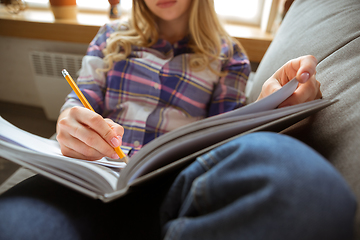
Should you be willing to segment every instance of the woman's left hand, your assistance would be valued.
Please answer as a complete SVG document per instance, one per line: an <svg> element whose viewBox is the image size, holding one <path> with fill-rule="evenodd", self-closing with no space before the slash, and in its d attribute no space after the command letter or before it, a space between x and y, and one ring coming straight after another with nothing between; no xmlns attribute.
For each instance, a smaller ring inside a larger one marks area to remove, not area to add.
<svg viewBox="0 0 360 240"><path fill-rule="evenodd" d="M263 85L262 90L257 100L259 100L267 96L281 88L284 85L295 77L299 81L299 86L291 96L278 106L281 107L289 106L313 100L321 98L322 94L320 90L320 83L316 79L316 69L317 61L314 56L308 55L309 56L304 56L291 60L284 65L274 73L274 75L267 80Z"/></svg>

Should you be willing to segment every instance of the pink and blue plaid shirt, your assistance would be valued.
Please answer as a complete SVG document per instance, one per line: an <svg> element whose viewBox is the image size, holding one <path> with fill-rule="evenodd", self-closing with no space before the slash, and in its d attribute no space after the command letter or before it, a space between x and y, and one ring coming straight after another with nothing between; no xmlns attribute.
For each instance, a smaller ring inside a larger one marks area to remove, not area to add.
<svg viewBox="0 0 360 240"><path fill-rule="evenodd" d="M193 53L188 46L188 37L172 45L168 42L160 39L156 44L149 48L133 46L130 56L125 60L115 62L111 70L105 74L96 72L96 68L103 68L103 55L102 51L106 45L106 40L112 32L117 31L121 25L117 21L102 27L89 46L87 54L83 59L82 67L77 80L77 84L96 112L105 117L110 118L124 127L123 145L137 150L150 141L159 136L180 126L211 116L226 112L242 106L245 102L245 87L250 70L249 61L244 53L236 46L234 55L231 59L213 62L212 67L218 71L227 71L227 75L221 78L209 70L193 71L189 66L189 59ZM62 109L74 106L81 106L81 103L73 91L68 96L67 100ZM227 56L228 46L223 43L222 53Z"/></svg>

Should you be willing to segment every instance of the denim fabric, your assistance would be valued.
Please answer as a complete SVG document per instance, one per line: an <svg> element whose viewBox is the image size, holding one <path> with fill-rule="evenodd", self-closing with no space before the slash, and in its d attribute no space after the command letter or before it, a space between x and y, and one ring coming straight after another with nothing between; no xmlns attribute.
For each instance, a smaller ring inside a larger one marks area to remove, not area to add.
<svg viewBox="0 0 360 240"><path fill-rule="evenodd" d="M327 161L314 151L300 142L284 135L271 133L256 133L244 136L228 143L200 157L192 164L180 173L170 189L161 208L161 215L164 239L208 239L267 239L297 239L301 240L338 239L352 239L353 223L356 206L355 198L344 179Z"/></svg>
<svg viewBox="0 0 360 240"><path fill-rule="evenodd" d="M95 200L41 176L37 175L26 180L17 185L0 196L0 240L108 240L112 239L131 240L157 240L161 238L161 231L159 221L159 209L165 193L174 179L167 180L170 184L159 182L148 186L140 191L135 192L109 203L105 203Z"/></svg>

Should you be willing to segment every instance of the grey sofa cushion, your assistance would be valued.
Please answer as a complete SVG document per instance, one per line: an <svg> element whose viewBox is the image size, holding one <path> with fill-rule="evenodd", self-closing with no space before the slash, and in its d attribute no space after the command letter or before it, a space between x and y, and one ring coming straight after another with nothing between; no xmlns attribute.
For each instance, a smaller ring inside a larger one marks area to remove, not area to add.
<svg viewBox="0 0 360 240"><path fill-rule="evenodd" d="M343 175L359 200L360 196L360 0L295 0L258 68L253 80L254 84L250 94L249 100L254 102L260 92L263 82L267 79L280 67L290 59L309 54L313 55L318 59L317 78L321 83L321 88L324 98L337 98L341 101L284 131L284 133L294 136L314 148L332 163ZM360 239L360 212L356 220L357 238Z"/></svg>

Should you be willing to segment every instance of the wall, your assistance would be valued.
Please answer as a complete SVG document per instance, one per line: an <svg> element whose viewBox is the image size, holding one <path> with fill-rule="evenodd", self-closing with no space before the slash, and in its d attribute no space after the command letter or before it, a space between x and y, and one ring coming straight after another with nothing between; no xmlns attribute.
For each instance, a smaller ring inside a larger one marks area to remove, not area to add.
<svg viewBox="0 0 360 240"><path fill-rule="evenodd" d="M86 54L87 44L82 44L65 42L51 41L38 40L22 38L8 37L0 36L0 101L10 102L34 106L41 107L41 102L38 96L34 78L33 75L30 61L29 52L34 51L44 51L65 53L78 54Z"/></svg>

